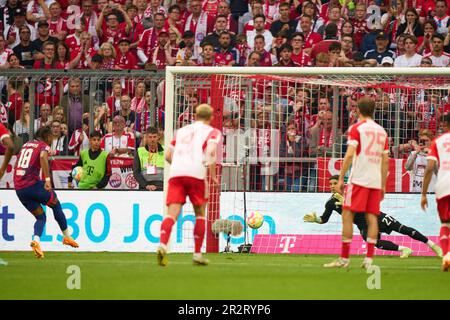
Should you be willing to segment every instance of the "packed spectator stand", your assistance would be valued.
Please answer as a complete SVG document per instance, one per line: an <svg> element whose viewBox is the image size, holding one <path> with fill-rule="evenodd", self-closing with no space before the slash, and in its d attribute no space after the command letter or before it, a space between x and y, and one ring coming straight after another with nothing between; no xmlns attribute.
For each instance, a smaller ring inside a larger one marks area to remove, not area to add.
<svg viewBox="0 0 450 320"><path fill-rule="evenodd" d="M52 146L53 156L76 155L88 147L87 138L93 129L103 134L102 147L113 151L116 143L125 151L115 156L132 157L133 151L139 147L141 135L151 126L162 128L164 115L163 74L165 66L338 67L447 67L450 62L450 0L377 0L373 1L339 0L322 1L318 0L255 0L249 1L201 0L58 0L2 0L0 6L0 71L28 69L36 74L41 70L41 77L35 80L22 76L0 76L1 95L0 118L23 144L29 139L31 130L35 131L42 125L51 125L55 138ZM333 114L331 90L323 86L319 90L296 87L276 91L276 98L294 107L284 112L281 131L285 140L298 144L297 136L304 136L303 144L293 151L292 146L279 150L285 156L306 157L329 156L329 141L338 139L330 131ZM353 106L357 97L367 93L377 99L377 118L388 129L392 121L405 120L410 127L401 138L395 156L407 158L421 130L429 130L434 137L442 131L440 118L450 109L448 91L425 91L417 102L409 102L409 108L402 119L392 117L386 106L393 103L389 95L375 89L370 91L342 93L338 111L339 138L342 145L349 125L355 121ZM184 98L187 115L180 109L180 122L190 122L193 108L207 99L189 92ZM292 175L312 176L310 165L293 170ZM93 83L92 78L76 76L78 70L92 70L92 76L102 74ZM127 78L120 70L135 70L139 76ZM254 120L267 111L255 108ZM146 73L154 72L154 81L141 76ZM108 76L110 70L118 73ZM301 104L303 114L297 111ZM30 92L35 100L30 102Z"/></svg>

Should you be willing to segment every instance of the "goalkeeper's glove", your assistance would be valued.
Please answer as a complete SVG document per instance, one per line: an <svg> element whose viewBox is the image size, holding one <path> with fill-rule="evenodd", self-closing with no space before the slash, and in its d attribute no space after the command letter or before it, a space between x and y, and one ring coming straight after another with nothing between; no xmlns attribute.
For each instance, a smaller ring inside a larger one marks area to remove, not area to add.
<svg viewBox="0 0 450 320"><path fill-rule="evenodd" d="M342 206L344 199L343 195L342 195L339 193L334 193L333 196L334 199L339 200L335 203L336 205L337 206Z"/></svg>
<svg viewBox="0 0 450 320"><path fill-rule="evenodd" d="M317 217L315 212L311 212L313 213L306 214L303 219L305 223L306 222L310 222L319 223L319 224L323 222L322 221L320 217Z"/></svg>

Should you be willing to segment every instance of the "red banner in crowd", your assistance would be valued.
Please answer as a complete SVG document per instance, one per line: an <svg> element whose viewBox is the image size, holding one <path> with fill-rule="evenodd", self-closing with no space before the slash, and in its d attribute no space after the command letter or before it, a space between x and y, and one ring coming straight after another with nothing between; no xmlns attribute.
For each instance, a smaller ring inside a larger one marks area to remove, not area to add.
<svg viewBox="0 0 450 320"><path fill-rule="evenodd" d="M386 192L410 192L410 177L409 172L405 169L406 159L389 159L389 170L386 189ZM339 158L317 158L318 176L318 192L330 192L328 180L332 175L339 175L343 159Z"/></svg>
<svg viewBox="0 0 450 320"><path fill-rule="evenodd" d="M117 158L111 158L112 174L106 189L138 189L138 184L133 175L133 158ZM68 189L68 177L72 167L77 161L75 157L74 159L56 159L51 161L50 164L54 184L57 189ZM0 183L0 188L14 188L13 179L13 165L16 161L16 156L13 156L5 174ZM0 156L0 161L2 161L3 156Z"/></svg>
<svg viewBox="0 0 450 320"><path fill-rule="evenodd" d="M112 174L106 189L138 189L138 184L133 175L133 158L111 158ZM387 183L387 192L410 192L410 177L409 173L405 168L406 159L389 159L389 171ZM343 160L339 158L317 158L318 178L318 192L329 192L328 179L333 175L339 174L340 168ZM67 188L68 178L72 166L78 160L74 159L59 159L51 161L51 167L55 188ZM15 155L12 159L5 175L0 183L0 188L13 188L13 180L12 165L16 160Z"/></svg>
<svg viewBox="0 0 450 320"><path fill-rule="evenodd" d="M133 175L133 158L111 158L111 164L112 174L108 184L105 189L138 189L138 184ZM51 167L55 188L67 188L67 178L72 167L76 163L76 159L59 159L51 161Z"/></svg>

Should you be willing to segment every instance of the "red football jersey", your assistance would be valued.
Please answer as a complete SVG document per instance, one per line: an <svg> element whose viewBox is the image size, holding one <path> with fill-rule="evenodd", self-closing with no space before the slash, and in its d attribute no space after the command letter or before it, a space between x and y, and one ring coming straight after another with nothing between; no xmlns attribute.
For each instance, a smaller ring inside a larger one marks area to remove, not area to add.
<svg viewBox="0 0 450 320"><path fill-rule="evenodd" d="M50 152L50 147L46 143L37 140L33 140L28 142L24 144L18 156L14 169L14 188L17 190L26 188L31 186L41 180L40 175L41 166L40 161L40 155L42 151Z"/></svg>
<svg viewBox="0 0 450 320"><path fill-rule="evenodd" d="M87 51L85 55L83 55L78 63L79 64L74 67L76 69L89 69L89 67L88 62L86 57L89 56L92 58L97 52L91 47L87 50ZM81 47L76 47L72 49L70 53L70 60L73 61L78 55L81 50Z"/></svg>
<svg viewBox="0 0 450 320"><path fill-rule="evenodd" d="M123 24L120 24L117 30L112 30L108 27L102 27L103 34L102 35L101 40L100 38L101 43L109 42L114 45L112 46L117 46L120 39L128 37L127 36L126 27L125 23L121 23Z"/></svg>
<svg viewBox="0 0 450 320"><path fill-rule="evenodd" d="M69 31L67 25L67 21L65 20L66 19L60 18L56 21L48 20L49 26L49 32L50 36L52 36L56 37L57 33L61 31L65 31L68 33Z"/></svg>
<svg viewBox="0 0 450 320"><path fill-rule="evenodd" d="M0 141L1 143L3 139L7 137L9 137L9 133L6 127L1 123L0 124Z"/></svg>
<svg viewBox="0 0 450 320"><path fill-rule="evenodd" d="M292 60L300 66L302 67L311 66L312 64L310 56L308 55L302 50L299 54L296 54L292 53L292 57L291 55Z"/></svg>
<svg viewBox="0 0 450 320"><path fill-rule="evenodd" d="M119 51L118 51L115 62L116 66L120 67L120 68L125 70L132 69L137 69L138 67L137 63L137 59L133 53L129 52L128 52L124 55Z"/></svg>
<svg viewBox="0 0 450 320"><path fill-rule="evenodd" d="M73 34L66 37L65 42L70 49L72 50L80 46L80 39L75 36L75 34Z"/></svg>
<svg viewBox="0 0 450 320"><path fill-rule="evenodd" d="M23 105L23 100L19 93L17 92L15 92L9 97L8 102L8 106L10 111L14 112L15 117L15 121L16 120L20 119L21 114Z"/></svg>
<svg viewBox="0 0 450 320"><path fill-rule="evenodd" d="M220 52L220 51L215 53L215 65L218 66L227 66L233 61L238 62L236 61L236 57L232 52L226 51L228 52Z"/></svg>

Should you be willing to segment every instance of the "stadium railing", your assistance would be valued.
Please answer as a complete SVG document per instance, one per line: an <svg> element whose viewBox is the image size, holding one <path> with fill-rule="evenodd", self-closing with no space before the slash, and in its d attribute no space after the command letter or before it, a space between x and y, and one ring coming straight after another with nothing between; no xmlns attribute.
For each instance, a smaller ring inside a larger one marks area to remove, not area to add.
<svg viewBox="0 0 450 320"><path fill-rule="evenodd" d="M355 106L357 98L365 94L373 96L377 103L375 119L385 127L390 137L392 167L399 178L390 191L411 192L411 180L404 167L407 157L419 141L419 131L428 130L433 137L441 131L440 115L449 111L447 70L415 68L409 69L379 68L198 68L171 67L166 73L145 71L61 70L4 70L0 79L2 110L2 122L8 122L22 142L32 138L37 126L42 104L48 103L52 114L59 105L65 113L63 123L69 126L72 114L81 122L85 113L89 113L89 128L97 128L104 134L111 132L111 121L115 108L120 109L120 102L111 102L115 83L120 84L120 95L128 94L131 99L135 98L139 83L143 82L143 97L149 111L143 117L136 116L131 130L139 142L142 134L148 126L163 126L166 119L165 142L170 142L172 130L192 120L194 103L210 103L217 109L215 125L221 129L224 135L222 166L222 191L254 191L307 192L327 191L327 178L338 171L338 162L345 152L347 128L356 121ZM75 114L73 108L67 106L70 83L79 78L81 114ZM15 111L18 96L30 105L28 126L20 126L21 112ZM109 108L100 120L97 112ZM69 141L73 130L78 128L67 128ZM55 155L55 161L64 160L63 156ZM64 158L75 159L69 151ZM132 107L140 108L139 102ZM191 101L194 96L198 101Z"/></svg>

